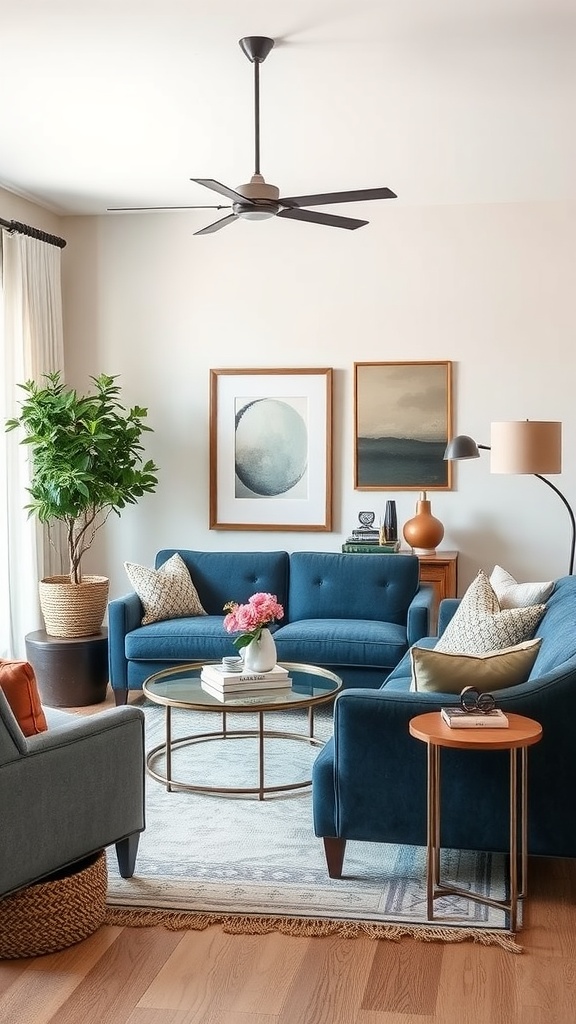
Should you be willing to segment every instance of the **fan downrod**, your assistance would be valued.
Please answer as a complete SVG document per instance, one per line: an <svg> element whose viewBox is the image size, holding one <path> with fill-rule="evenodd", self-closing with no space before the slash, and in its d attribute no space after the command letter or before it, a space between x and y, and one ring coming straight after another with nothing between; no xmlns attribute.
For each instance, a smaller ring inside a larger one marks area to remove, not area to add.
<svg viewBox="0 0 576 1024"><path fill-rule="evenodd" d="M274 40L268 37L254 36L248 36L239 40L239 44L242 50L251 63L262 64L274 46Z"/></svg>

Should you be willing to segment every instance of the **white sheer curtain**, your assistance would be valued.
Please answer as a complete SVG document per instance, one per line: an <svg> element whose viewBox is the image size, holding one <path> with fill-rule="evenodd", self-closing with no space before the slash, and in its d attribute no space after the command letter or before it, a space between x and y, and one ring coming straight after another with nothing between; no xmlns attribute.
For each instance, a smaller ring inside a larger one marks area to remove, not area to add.
<svg viewBox="0 0 576 1024"><path fill-rule="evenodd" d="M5 420L18 414L20 389L16 385L30 379L40 379L42 374L63 369L63 343L61 277L61 249L51 244L22 234L3 231L0 240L1 277L0 362L3 372L0 393L0 477L2 484L0 515L0 657L25 657L25 634L42 626L38 600L38 580L44 576L62 572L59 554L49 542L47 532L34 520L28 519L24 507L29 501L27 490L29 475L26 447L20 444L17 430L7 434L3 429Z"/></svg>

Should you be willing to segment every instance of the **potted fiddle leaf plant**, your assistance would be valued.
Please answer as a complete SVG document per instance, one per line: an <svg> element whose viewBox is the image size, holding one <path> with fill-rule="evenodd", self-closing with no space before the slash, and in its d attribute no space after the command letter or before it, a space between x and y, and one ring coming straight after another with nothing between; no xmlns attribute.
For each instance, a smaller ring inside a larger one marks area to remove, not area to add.
<svg viewBox="0 0 576 1024"><path fill-rule="evenodd" d="M45 374L41 383L31 380L19 385L24 394L18 417L6 421L5 428L9 431L19 428L25 433L20 442L29 447L31 471L29 514L45 524L62 523L65 531L69 570L68 575L47 577L40 582L40 602L48 635L63 637L89 636L100 631L107 604L109 583L107 577L86 575L82 571L83 558L111 512L119 515L127 505L134 504L146 493L154 492L157 485L157 467L152 460L143 461L142 433L152 430L145 422L147 409L137 406L127 409L122 403L117 377L104 374L91 378L93 387L86 395L64 385L59 372Z"/></svg>

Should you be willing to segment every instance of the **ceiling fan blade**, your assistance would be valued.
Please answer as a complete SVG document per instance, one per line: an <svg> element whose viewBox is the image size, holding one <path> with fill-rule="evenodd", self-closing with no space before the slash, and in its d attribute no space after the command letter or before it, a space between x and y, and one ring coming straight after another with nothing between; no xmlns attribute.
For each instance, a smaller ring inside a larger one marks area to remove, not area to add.
<svg viewBox="0 0 576 1024"><path fill-rule="evenodd" d="M353 230L370 223L364 220L341 217L309 210L296 208L292 209L288 208L280 211L277 216L330 226Z"/></svg>
<svg viewBox="0 0 576 1024"><path fill-rule="evenodd" d="M296 207L314 206L338 203L382 199L397 198L396 194L387 188L368 189L340 192L283 198L279 199L280 203L291 208Z"/></svg>
<svg viewBox="0 0 576 1024"><path fill-rule="evenodd" d="M190 180L219 193L235 201L250 204L252 201L233 189L226 186L212 179L201 179L191 178Z"/></svg>
<svg viewBox="0 0 576 1024"><path fill-rule="evenodd" d="M124 212L178 210L201 209L216 209L214 210L230 209L231 207L223 205L206 205L198 206L177 206L145 207L111 208L107 208L107 212Z"/></svg>
<svg viewBox="0 0 576 1024"><path fill-rule="evenodd" d="M238 219L237 214L231 214L214 222L202 229L193 233L195 235L202 235L215 232L227 225Z"/></svg>

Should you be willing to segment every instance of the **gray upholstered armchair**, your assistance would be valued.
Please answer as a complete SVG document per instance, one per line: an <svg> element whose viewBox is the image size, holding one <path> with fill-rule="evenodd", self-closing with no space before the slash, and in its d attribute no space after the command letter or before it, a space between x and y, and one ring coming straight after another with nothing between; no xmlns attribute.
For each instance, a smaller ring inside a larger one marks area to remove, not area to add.
<svg viewBox="0 0 576 1024"><path fill-rule="evenodd" d="M121 875L128 878L133 874L140 832L144 829L144 717L141 710L130 706L110 709L88 718L45 708L49 731L25 738L0 688L0 897L30 884L115 842Z"/></svg>

